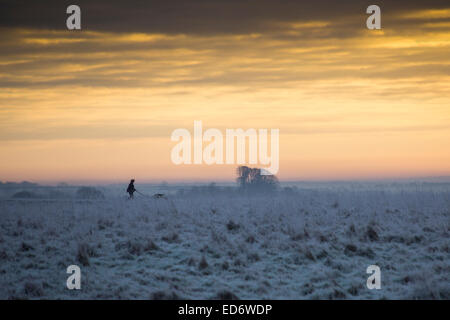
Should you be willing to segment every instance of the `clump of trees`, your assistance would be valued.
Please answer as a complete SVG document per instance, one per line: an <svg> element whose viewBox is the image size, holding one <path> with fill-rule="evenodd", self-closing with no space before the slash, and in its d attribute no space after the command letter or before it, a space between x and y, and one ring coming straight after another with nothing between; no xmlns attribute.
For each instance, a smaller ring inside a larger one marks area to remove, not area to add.
<svg viewBox="0 0 450 320"><path fill-rule="evenodd" d="M17 199L38 199L40 196L33 192L27 191L20 191L16 193L12 196L12 198Z"/></svg>
<svg viewBox="0 0 450 320"><path fill-rule="evenodd" d="M279 181L275 175L262 175L262 169L258 168L252 168L245 166L241 166L237 168L237 176L238 174L237 182L240 188L245 191L254 192L273 192L277 190L279 185Z"/></svg>
<svg viewBox="0 0 450 320"><path fill-rule="evenodd" d="M76 193L76 197L79 199L84 199L95 200L104 199L105 197L103 193L99 190L95 188L91 187L79 187Z"/></svg>

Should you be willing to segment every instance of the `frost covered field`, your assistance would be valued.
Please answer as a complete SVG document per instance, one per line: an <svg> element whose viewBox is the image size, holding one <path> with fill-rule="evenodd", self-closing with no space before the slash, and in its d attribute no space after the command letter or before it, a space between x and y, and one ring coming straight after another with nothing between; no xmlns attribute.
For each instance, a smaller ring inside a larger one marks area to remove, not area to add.
<svg viewBox="0 0 450 320"><path fill-rule="evenodd" d="M0 299L7 299L217 299L221 298L266 299L450 299L450 293L450 195L448 186L441 188L428 183L413 186L399 185L376 188L350 187L346 188L324 187L285 190L277 194L245 196L236 192L222 192L173 194L167 199L153 199L142 197L129 201L106 189L104 200L58 199L0 199ZM79 265L82 273L81 290L67 290L66 285L66 267L72 264ZM381 290L368 290L366 268L374 264L381 268Z"/></svg>

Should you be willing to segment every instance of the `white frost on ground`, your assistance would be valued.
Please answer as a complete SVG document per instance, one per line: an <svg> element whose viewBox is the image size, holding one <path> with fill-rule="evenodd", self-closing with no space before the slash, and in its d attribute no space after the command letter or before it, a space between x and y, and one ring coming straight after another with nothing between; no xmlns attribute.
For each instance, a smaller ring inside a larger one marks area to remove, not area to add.
<svg viewBox="0 0 450 320"><path fill-rule="evenodd" d="M0 200L0 299L144 299L173 298L204 299L237 297L241 299L450 299L450 265L449 242L450 200L448 191L414 190L403 191L399 186L397 190L300 190L298 194L266 196L221 195L171 196L169 200L137 198L129 201L110 196L100 201L62 200ZM72 264L80 265L82 274L82 289L70 291L66 287L66 267ZM366 267L373 264L381 268L381 290L366 289Z"/></svg>

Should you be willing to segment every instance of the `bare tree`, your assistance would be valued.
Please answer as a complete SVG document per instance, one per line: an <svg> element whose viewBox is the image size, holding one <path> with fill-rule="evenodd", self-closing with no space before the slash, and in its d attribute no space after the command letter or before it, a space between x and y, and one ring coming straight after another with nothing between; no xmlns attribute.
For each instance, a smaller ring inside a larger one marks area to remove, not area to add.
<svg viewBox="0 0 450 320"><path fill-rule="evenodd" d="M241 166L237 168L237 176L238 174L237 182L241 189L249 191L275 191L277 188L279 183L277 177L274 175L261 175L261 169L257 168L252 168L245 166Z"/></svg>

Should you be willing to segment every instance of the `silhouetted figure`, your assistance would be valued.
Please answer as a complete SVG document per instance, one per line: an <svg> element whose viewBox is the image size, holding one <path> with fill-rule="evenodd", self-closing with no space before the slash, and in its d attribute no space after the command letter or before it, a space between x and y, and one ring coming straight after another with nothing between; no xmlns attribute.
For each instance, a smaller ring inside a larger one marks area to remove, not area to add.
<svg viewBox="0 0 450 320"><path fill-rule="evenodd" d="M133 199L133 195L135 191L137 191L134 186L134 181L136 180L132 179L130 182L126 191L127 191L128 194L129 192L129 198L132 199Z"/></svg>

